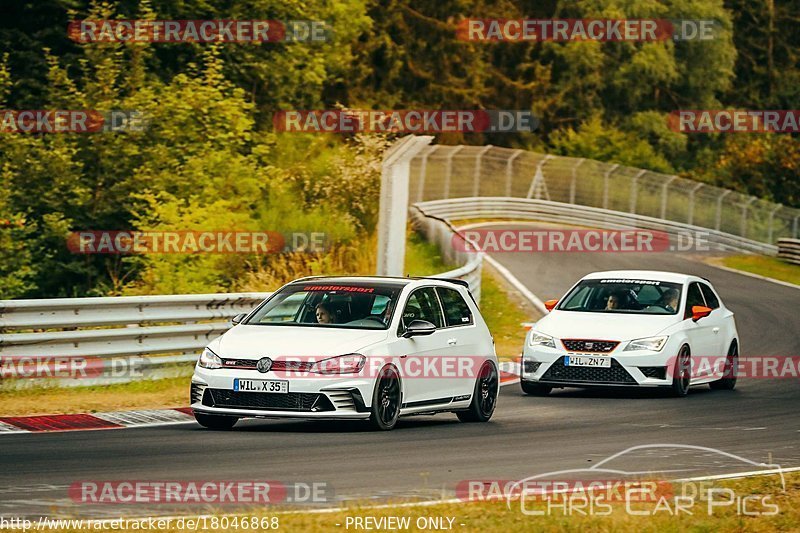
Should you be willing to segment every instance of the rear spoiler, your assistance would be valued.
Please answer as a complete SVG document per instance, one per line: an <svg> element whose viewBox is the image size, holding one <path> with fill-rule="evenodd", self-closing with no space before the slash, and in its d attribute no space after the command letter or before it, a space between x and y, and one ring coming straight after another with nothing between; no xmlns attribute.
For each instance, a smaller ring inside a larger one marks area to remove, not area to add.
<svg viewBox="0 0 800 533"><path fill-rule="evenodd" d="M420 277L414 279L428 279L438 281L453 283L464 287L469 289L469 284L467 281L460 279L454 279L435 277Z"/></svg>

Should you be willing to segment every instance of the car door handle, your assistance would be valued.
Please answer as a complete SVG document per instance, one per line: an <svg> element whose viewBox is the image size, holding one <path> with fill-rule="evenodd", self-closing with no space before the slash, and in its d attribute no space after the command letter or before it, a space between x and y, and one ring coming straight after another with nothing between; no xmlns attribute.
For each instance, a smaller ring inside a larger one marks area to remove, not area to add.
<svg viewBox="0 0 800 533"><path fill-rule="evenodd" d="M716 334L719 333L720 329L719 327L715 327L711 330Z"/></svg>
<svg viewBox="0 0 800 533"><path fill-rule="evenodd" d="M456 345L457 343L457 339L455 338L450 338L452 339L448 339L447 343L449 344L447 345Z"/></svg>

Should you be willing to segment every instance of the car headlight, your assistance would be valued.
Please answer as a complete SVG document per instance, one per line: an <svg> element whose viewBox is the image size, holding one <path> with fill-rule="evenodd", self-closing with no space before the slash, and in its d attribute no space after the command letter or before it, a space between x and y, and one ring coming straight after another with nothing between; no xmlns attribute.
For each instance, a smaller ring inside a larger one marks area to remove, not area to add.
<svg viewBox="0 0 800 533"><path fill-rule="evenodd" d="M623 351L631 351L642 350L659 351L663 348L669 336L654 336L656 337L643 338L630 341L630 342Z"/></svg>
<svg viewBox="0 0 800 533"><path fill-rule="evenodd" d="M535 331L531 331L529 342L529 346L543 346L547 347L556 348L555 342L553 337Z"/></svg>
<svg viewBox="0 0 800 533"><path fill-rule="evenodd" d="M361 371L365 364L367 358L363 355L354 353L328 358L315 362L311 367L310 372L329 375L330 374L355 374Z"/></svg>
<svg viewBox="0 0 800 533"><path fill-rule="evenodd" d="M198 365L203 368L210 369L217 369L222 368L222 359L209 349L205 348L202 353L198 361Z"/></svg>

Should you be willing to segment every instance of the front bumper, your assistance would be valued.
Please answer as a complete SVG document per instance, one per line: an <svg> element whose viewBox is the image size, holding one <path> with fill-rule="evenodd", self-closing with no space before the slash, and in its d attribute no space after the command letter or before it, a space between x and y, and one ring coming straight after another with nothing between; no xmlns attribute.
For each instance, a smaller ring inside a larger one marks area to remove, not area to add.
<svg viewBox="0 0 800 533"><path fill-rule="evenodd" d="M667 366L674 363L674 357L670 357L665 349L659 352L647 351L638 351L624 352L619 348L605 354L575 353L560 349L526 346L523 352L521 370L521 380L556 387L590 387L594 386L635 387L664 387L672 385L672 376ZM596 357L608 357L611 361L610 368L565 366L564 362L565 356L588 356Z"/></svg>
<svg viewBox="0 0 800 533"><path fill-rule="evenodd" d="M192 379L190 393L190 405L193 411L199 413L242 417L273 418L340 419L363 419L369 417L369 403L373 394L374 380L367 378L324 376L309 376L291 377L277 376L250 370L232 369L207 369L196 367ZM272 393L233 391L233 382L235 378L243 379L288 381L288 393Z"/></svg>

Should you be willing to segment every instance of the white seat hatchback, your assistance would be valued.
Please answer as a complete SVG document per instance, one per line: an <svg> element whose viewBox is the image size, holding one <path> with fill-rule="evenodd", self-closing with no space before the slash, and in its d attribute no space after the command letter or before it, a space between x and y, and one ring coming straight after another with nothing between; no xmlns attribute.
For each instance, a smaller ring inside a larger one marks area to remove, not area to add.
<svg viewBox="0 0 800 533"><path fill-rule="evenodd" d="M399 416L454 411L462 421L489 421L495 409L500 378L492 338L465 281L423 278L337 277L299 279L281 288L250 313L234 318L234 327L208 345L197 362L191 385L191 407L199 424L212 429L229 429L241 418L366 419L377 429L393 429Z"/></svg>
<svg viewBox="0 0 800 533"><path fill-rule="evenodd" d="M532 327L523 349L521 387L526 394L547 395L553 388L606 386L629 387L662 387L671 389L676 396L685 396L690 385L709 384L712 388L732 390L736 385L739 350L739 339L733 314L725 305L708 280L695 276L667 272L630 270L592 273L577 282L561 300L545 302L549 313Z"/></svg>

